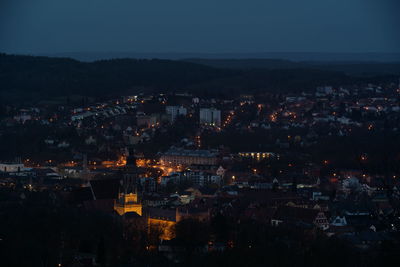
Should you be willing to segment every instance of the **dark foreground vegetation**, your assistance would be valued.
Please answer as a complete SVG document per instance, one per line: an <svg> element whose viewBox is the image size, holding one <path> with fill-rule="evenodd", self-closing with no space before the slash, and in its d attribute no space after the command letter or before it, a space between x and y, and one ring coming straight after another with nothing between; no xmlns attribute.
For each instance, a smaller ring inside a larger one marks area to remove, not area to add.
<svg viewBox="0 0 400 267"><path fill-rule="evenodd" d="M209 223L205 223L190 219L179 222L176 226L176 244L185 248L175 257L176 262L168 260L157 251L150 248L158 242L157 231L150 232L139 224L131 224L128 229L124 227L119 217L107 215L97 212L88 212L71 202L65 202L62 192L30 192L20 189L18 194L3 189L0 193L2 206L0 208L0 255L4 266L58 266L61 261L63 266L82 266L73 264L78 258L91 257L95 258L98 266L388 266L397 259L400 248L397 243L386 242L367 252L356 249L342 240L327 237L317 230L307 229L307 227L272 227L267 224L251 220L233 221L230 217L219 214L215 215ZM229 249L205 253L199 251L199 247L207 247L211 239L216 244L229 244Z"/></svg>

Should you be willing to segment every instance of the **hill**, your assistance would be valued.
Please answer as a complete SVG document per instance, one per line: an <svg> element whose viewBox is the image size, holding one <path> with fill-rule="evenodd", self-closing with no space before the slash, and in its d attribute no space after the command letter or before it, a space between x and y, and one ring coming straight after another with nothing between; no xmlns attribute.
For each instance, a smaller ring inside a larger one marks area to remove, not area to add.
<svg viewBox="0 0 400 267"><path fill-rule="evenodd" d="M86 63L66 58L58 58L23 56L16 56L0 54L0 93L9 97L30 97L55 96L77 94L92 96L103 96L132 93L136 93L141 90L166 90L181 89L196 83L234 75L236 71L227 71L213 68L198 64L178 61L164 60L148 60L124 59L106 60Z"/></svg>
<svg viewBox="0 0 400 267"><path fill-rule="evenodd" d="M64 53L44 54L41 56L58 57L66 57L75 59L81 61L86 61L90 62L107 59L128 58L153 59L153 58L175 60L180 60L188 58L213 59L280 59L299 62L382 62L380 63L388 62L400 62L400 53L329 53L307 52L266 52L244 53L207 53L169 52L148 53L130 52L68 52Z"/></svg>
<svg viewBox="0 0 400 267"><path fill-rule="evenodd" d="M119 59L90 62L81 62L74 59L25 56L20 56L0 54L0 98L3 102L12 101L28 101L41 100L51 97L57 97L73 95L79 95L97 97L111 97L123 95L136 94L140 92L160 92L187 91L206 96L231 96L242 93L263 92L282 92L305 91L311 90L320 85L351 85L355 83L377 82L389 79L394 81L398 79L394 76L380 76L356 77L338 71L330 65L324 69L314 66L305 67L301 64L297 65L283 60L268 61L270 68L225 68L205 65L204 60L193 62L153 59ZM254 61L248 61L248 67ZM266 61L260 61L263 65Z"/></svg>
<svg viewBox="0 0 400 267"><path fill-rule="evenodd" d="M328 71L344 72L349 75L366 76L387 74L394 75L400 75L400 62L394 62L348 61L295 61L276 59L214 59L192 58L190 59L185 59L182 61L206 65L217 68L234 69L297 69L301 68L306 69L316 69Z"/></svg>

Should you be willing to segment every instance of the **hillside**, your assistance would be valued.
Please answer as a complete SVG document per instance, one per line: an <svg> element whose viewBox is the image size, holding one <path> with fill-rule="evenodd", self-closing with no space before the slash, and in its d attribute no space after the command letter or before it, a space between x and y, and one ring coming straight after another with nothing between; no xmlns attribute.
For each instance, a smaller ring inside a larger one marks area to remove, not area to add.
<svg viewBox="0 0 400 267"><path fill-rule="evenodd" d="M355 83L371 82L390 79L396 82L396 76L387 77L377 76L358 78L339 72L333 67L321 69L317 66L306 68L301 65L296 66L283 60L274 60L268 69L264 68L223 68L215 66L205 66L204 60L200 62L192 62L152 59L119 59L90 62L82 62L66 58L58 58L23 56L0 54L0 94L2 102L13 101L28 101L60 96L77 95L100 97L108 97L154 91L162 92L187 91L205 95L222 95L231 96L235 94L257 92L279 92L306 91L321 85L351 85Z"/></svg>
<svg viewBox="0 0 400 267"><path fill-rule="evenodd" d="M0 59L0 81L2 93L25 94L65 95L78 93L84 95L103 95L124 93L142 88L159 90L164 89L183 88L191 84L231 75L231 71L218 70L198 64L165 60L145 60L123 59L100 61L89 63L85 63L65 58L57 58L22 56L12 56L1 54Z"/></svg>
<svg viewBox="0 0 400 267"><path fill-rule="evenodd" d="M400 75L400 62L374 62L368 61L364 62L358 61L295 61L275 59L214 59L193 58L183 60L186 62L196 63L218 68L233 69L297 69L301 68L306 69L316 69L328 71L344 72L350 75L364 76L388 74L393 75Z"/></svg>

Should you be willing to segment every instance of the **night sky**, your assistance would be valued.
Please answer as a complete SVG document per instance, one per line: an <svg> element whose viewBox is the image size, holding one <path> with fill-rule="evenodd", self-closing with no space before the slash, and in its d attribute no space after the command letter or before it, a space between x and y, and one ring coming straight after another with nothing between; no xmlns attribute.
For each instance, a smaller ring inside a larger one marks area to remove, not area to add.
<svg viewBox="0 0 400 267"><path fill-rule="evenodd" d="M400 52L400 1L396 0L199 0L195 1L191 0L0 0L0 51L10 53L104 52L184 52L217 53L279 52Z"/></svg>

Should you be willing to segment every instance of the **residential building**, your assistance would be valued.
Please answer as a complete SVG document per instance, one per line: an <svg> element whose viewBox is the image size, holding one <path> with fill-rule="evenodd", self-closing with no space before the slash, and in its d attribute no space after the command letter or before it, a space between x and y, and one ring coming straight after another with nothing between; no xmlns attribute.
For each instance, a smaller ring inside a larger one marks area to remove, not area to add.
<svg viewBox="0 0 400 267"><path fill-rule="evenodd" d="M214 108L201 108L200 111L200 124L206 125L209 126L220 126L221 124L221 111Z"/></svg>
<svg viewBox="0 0 400 267"><path fill-rule="evenodd" d="M204 165L216 165L218 160L217 156L217 152L212 151L208 150L190 150L186 149L170 148L168 151L161 155L160 160L162 165L176 165L189 166L193 164Z"/></svg>
<svg viewBox="0 0 400 267"><path fill-rule="evenodd" d="M168 116L169 114L169 120L172 122L174 122L177 116L186 116L187 114L187 109L185 107L181 106L166 106L166 112Z"/></svg>

